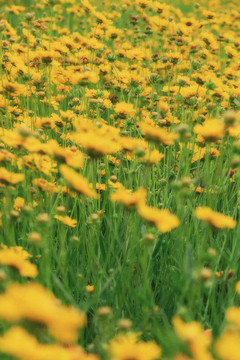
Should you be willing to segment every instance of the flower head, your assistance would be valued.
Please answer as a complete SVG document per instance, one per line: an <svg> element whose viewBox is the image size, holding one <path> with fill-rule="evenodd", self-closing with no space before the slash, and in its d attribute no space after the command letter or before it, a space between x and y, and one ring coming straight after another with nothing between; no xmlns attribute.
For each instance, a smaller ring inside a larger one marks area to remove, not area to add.
<svg viewBox="0 0 240 360"><path fill-rule="evenodd" d="M203 207L197 207L195 211L195 214L198 219L203 220L209 223L215 227L220 229L227 228L233 229L236 225L237 224L235 220L231 217L212 210L211 208L205 206Z"/></svg>

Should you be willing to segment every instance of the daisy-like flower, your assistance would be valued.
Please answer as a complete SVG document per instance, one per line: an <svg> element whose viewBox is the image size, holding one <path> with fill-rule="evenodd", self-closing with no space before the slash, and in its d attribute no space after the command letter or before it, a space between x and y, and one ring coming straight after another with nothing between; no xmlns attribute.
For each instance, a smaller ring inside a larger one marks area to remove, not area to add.
<svg viewBox="0 0 240 360"><path fill-rule="evenodd" d="M130 103L120 102L116 104L114 109L116 113L120 115L121 117L132 116L136 113L135 112L133 104Z"/></svg>
<svg viewBox="0 0 240 360"><path fill-rule="evenodd" d="M197 124L194 128L194 132L199 135L200 135L207 141L215 141L218 139L224 138L223 137L225 133L225 125L222 123L217 119L209 119L211 120L207 120L202 124L204 125Z"/></svg>
<svg viewBox="0 0 240 360"><path fill-rule="evenodd" d="M142 202L138 204L137 210L141 217L145 219L147 221L154 224L162 234L170 231L174 229L179 226L180 222L177 216L170 213L171 212L167 209L163 209L163 210L148 206L143 202Z"/></svg>
<svg viewBox="0 0 240 360"><path fill-rule="evenodd" d="M74 360L78 359L99 360L99 357L93 354L88 354L80 347L76 346L66 347L62 345L58 344L47 344L39 343L37 339L31 334L19 326L14 326L7 330L0 338L0 351L7 354L12 355L14 358L28 360L38 360L42 359L47 360L51 360L55 359L62 360Z"/></svg>
<svg viewBox="0 0 240 360"><path fill-rule="evenodd" d="M0 250L0 264L13 267L14 268L19 272L21 276L34 278L38 275L38 271L36 265L35 265L28 261L28 259L32 256L20 246L12 247L8 248L7 246L2 244Z"/></svg>
<svg viewBox="0 0 240 360"><path fill-rule="evenodd" d="M180 338L188 344L192 354L195 359L199 359L212 360L212 358L209 351L209 347L211 343L211 338L203 329L199 322L194 321L187 323L183 322L180 317L177 316L172 319L174 329L178 336Z"/></svg>
<svg viewBox="0 0 240 360"><path fill-rule="evenodd" d="M147 192L143 187L141 187L135 192L133 192L130 190L125 189L122 185L121 187L117 189L114 193L110 195L110 200L114 202L120 202L124 204L125 206L130 207L136 206L138 203L143 202L146 200Z"/></svg>
<svg viewBox="0 0 240 360"><path fill-rule="evenodd" d="M0 182L4 183L11 184L15 185L24 180L24 174L17 174L10 172L5 168L4 167L0 167Z"/></svg>
<svg viewBox="0 0 240 360"><path fill-rule="evenodd" d="M76 227L77 222L78 221L67 216L63 217L65 216L55 215L54 218L58 220L63 223L63 224L73 228Z"/></svg>
<svg viewBox="0 0 240 360"><path fill-rule="evenodd" d="M75 342L78 337L78 328L83 327L86 322L85 314L79 310L66 306L61 305L54 295L41 285L36 283L30 283L24 284L12 283L3 294L0 295L0 318L1 318L9 322L14 322L26 319L38 322L46 325L50 334L59 341L70 344Z"/></svg>
<svg viewBox="0 0 240 360"><path fill-rule="evenodd" d="M123 335L119 335L112 340L108 346L108 351L110 355L110 359L119 360L131 359L140 360L154 360L160 357L162 352L160 347L152 341L146 342L138 341L138 335L135 333L128 333Z"/></svg>
<svg viewBox="0 0 240 360"><path fill-rule="evenodd" d="M61 165L59 169L60 172L63 176L69 185L76 191L88 197L97 198L98 198L98 195L95 190L94 191L86 178L85 178L74 170L66 165Z"/></svg>
<svg viewBox="0 0 240 360"><path fill-rule="evenodd" d="M147 139L157 142L159 142L167 146L169 145L173 145L176 138L177 138L177 134L173 134L165 129L142 122L141 124L140 122L140 128L142 132L146 137Z"/></svg>
<svg viewBox="0 0 240 360"><path fill-rule="evenodd" d="M232 359L234 360L238 360L239 358L239 350L240 338L240 334L237 330L229 329L228 331L226 330L217 340L214 348L216 353L221 359L226 360Z"/></svg>
<svg viewBox="0 0 240 360"><path fill-rule="evenodd" d="M195 211L195 215L198 219L203 220L209 223L215 227L221 229L225 228L229 228L231 229L235 228L237 224L235 220L231 217L218 212L213 211L210 207L204 206L202 207L197 207Z"/></svg>

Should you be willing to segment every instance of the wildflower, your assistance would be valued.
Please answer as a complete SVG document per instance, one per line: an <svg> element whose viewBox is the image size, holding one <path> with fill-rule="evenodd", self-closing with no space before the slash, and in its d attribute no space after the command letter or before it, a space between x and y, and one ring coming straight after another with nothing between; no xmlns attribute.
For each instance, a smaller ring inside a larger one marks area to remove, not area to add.
<svg viewBox="0 0 240 360"><path fill-rule="evenodd" d="M94 289L94 285L88 285L87 284L86 289L88 293L93 293Z"/></svg>
<svg viewBox="0 0 240 360"><path fill-rule="evenodd" d="M87 150L90 156L96 157L100 157L104 154L112 154L120 151L122 148L121 146L116 140L109 137L107 135L96 130L97 131L90 131L81 133L77 133L73 135L73 138L77 145Z"/></svg>
<svg viewBox="0 0 240 360"><path fill-rule="evenodd" d="M195 215L198 219L203 220L209 223L215 227L220 229L227 228L233 229L236 225L237 224L235 220L231 217L212 210L211 208L204 206L205 207L200 207L196 208L195 213Z"/></svg>
<svg viewBox="0 0 240 360"><path fill-rule="evenodd" d="M197 85L191 85L193 86L185 87L181 88L180 94L186 99L188 99L192 98L196 96L203 96L204 94L204 90L200 87Z"/></svg>
<svg viewBox="0 0 240 360"><path fill-rule="evenodd" d="M144 153L148 145L146 141L142 139L137 138L133 138L125 136L121 136L118 140L118 141L121 145L124 150L129 151L136 150L139 148L143 149L144 151Z"/></svg>
<svg viewBox="0 0 240 360"><path fill-rule="evenodd" d="M202 328L201 324L197 322L193 322L185 323L178 317L174 317L172 321L173 323L174 329L179 337L188 344L192 354L195 359L201 359L212 360L211 356L208 349L210 345L211 339L207 336Z"/></svg>
<svg viewBox="0 0 240 360"><path fill-rule="evenodd" d="M239 360L239 352L240 336L239 332L235 331L231 331L230 328L228 332L227 329L217 340L214 348L216 353L221 359L226 360Z"/></svg>
<svg viewBox="0 0 240 360"><path fill-rule="evenodd" d="M34 278L36 277L38 273L36 265L33 264L28 261L28 258L32 256L20 246L12 247L8 248L7 246L2 244L0 250L0 264L1 264L13 267L18 270L21 276Z"/></svg>
<svg viewBox="0 0 240 360"><path fill-rule="evenodd" d="M227 320L227 321L238 326L239 330L240 328L240 307L232 307L228 309L227 310L225 315Z"/></svg>
<svg viewBox="0 0 240 360"><path fill-rule="evenodd" d="M97 73L93 71L86 71L81 73L75 74L71 77L71 83L74 85L87 85L88 83L92 83L96 84L97 83L99 78Z"/></svg>
<svg viewBox="0 0 240 360"><path fill-rule="evenodd" d="M167 146L168 145L173 145L174 143L174 141L177 137L177 135L170 132L162 128L155 126L150 125L143 122L141 123L140 124L140 128L143 134L149 139L154 141L159 142Z"/></svg>
<svg viewBox="0 0 240 360"><path fill-rule="evenodd" d="M229 58L233 58L238 56L238 51L232 47L230 46L226 46L225 49L225 51L227 55Z"/></svg>
<svg viewBox="0 0 240 360"><path fill-rule="evenodd" d="M123 117L126 117L127 115L132 116L135 114L135 110L134 109L133 104L130 103L120 102L116 104L114 109L116 113Z"/></svg>
<svg viewBox="0 0 240 360"><path fill-rule="evenodd" d="M11 184L15 185L24 180L24 174L17 174L10 172L5 168L4 167L0 167L0 182L7 183L7 184Z"/></svg>
<svg viewBox="0 0 240 360"><path fill-rule="evenodd" d="M151 360L158 359L161 355L161 349L158 345L151 341L148 342L138 341L138 335L134 333L128 333L124 335L119 335L112 340L108 346L108 350L110 355L110 359L121 360L127 359L146 360Z"/></svg>
<svg viewBox="0 0 240 360"><path fill-rule="evenodd" d="M12 5L8 7L7 6L6 10L13 14L18 15L26 9L24 6Z"/></svg>
<svg viewBox="0 0 240 360"><path fill-rule="evenodd" d="M14 201L14 210L16 210L20 209L24 207L25 201L23 198L19 197L17 197Z"/></svg>
<svg viewBox="0 0 240 360"><path fill-rule="evenodd" d="M139 158L141 161L150 163L151 164L155 164L159 162L164 158L164 154L163 154L156 149L151 151L148 150L144 156Z"/></svg>
<svg viewBox="0 0 240 360"><path fill-rule="evenodd" d="M63 224L73 228L76 227L77 221L77 220L69 218L71 217L66 216L64 217L59 215L55 215L54 218L58 220L63 223Z"/></svg>
<svg viewBox="0 0 240 360"><path fill-rule="evenodd" d="M83 168L84 162L84 154L75 148L63 148L54 140L52 140L48 142L48 150L50 154L54 155L54 156L57 160L64 161L67 165L78 168Z"/></svg>
<svg viewBox="0 0 240 360"><path fill-rule="evenodd" d="M59 169L60 172L68 183L70 184L72 188L81 194L85 195L85 196L94 198L98 198L98 194L91 187L87 179L66 165L61 165Z"/></svg>
<svg viewBox="0 0 240 360"><path fill-rule="evenodd" d="M23 319L27 319L41 323L46 325L50 334L58 340L68 344L75 342L78 336L77 329L84 326L86 321L85 316L82 312L73 308L61 305L57 300L52 293L45 289L42 285L35 283L20 284L12 282L4 293L0 295L0 317L9 322L15 322Z"/></svg>
<svg viewBox="0 0 240 360"><path fill-rule="evenodd" d="M59 360L74 360L80 358L84 358L88 356L80 347L70 347L68 348L58 344L45 344L39 343L35 337L22 328L18 326L12 327L5 333L0 337L0 351L7 354L14 356L15 358L27 360L51 360L55 358ZM91 360L98 360L98 356L90 355Z"/></svg>
<svg viewBox="0 0 240 360"><path fill-rule="evenodd" d="M125 206L129 207L136 206L138 203L143 202L146 200L147 192L143 187L141 187L135 192L130 191L132 190L128 190L123 187L119 187L114 193L110 195L110 200L114 202L119 201L117 202L122 202Z"/></svg>
<svg viewBox="0 0 240 360"><path fill-rule="evenodd" d="M221 139L224 135L225 132L224 131L225 127L223 123L222 123L217 119L212 119L210 120L206 120L203 125L197 124L196 126L195 124L194 131L195 133L202 136L206 141L216 141L217 139Z"/></svg>
<svg viewBox="0 0 240 360"><path fill-rule="evenodd" d="M147 221L154 224L162 234L170 231L174 229L179 226L180 222L177 216L170 213L170 211L166 209L162 210L152 207L146 205L146 204L142 202L138 204L137 210L140 216L146 220Z"/></svg>

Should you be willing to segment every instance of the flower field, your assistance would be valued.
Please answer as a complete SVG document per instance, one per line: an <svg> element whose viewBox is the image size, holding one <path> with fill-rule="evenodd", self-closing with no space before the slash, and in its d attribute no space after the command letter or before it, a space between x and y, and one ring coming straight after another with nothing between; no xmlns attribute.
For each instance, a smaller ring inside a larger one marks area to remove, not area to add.
<svg viewBox="0 0 240 360"><path fill-rule="evenodd" d="M160 2L156 0L17 0L0 2L0 354L0 360L240 360L240 46L240 0L200 0L198 4L188 0Z"/></svg>

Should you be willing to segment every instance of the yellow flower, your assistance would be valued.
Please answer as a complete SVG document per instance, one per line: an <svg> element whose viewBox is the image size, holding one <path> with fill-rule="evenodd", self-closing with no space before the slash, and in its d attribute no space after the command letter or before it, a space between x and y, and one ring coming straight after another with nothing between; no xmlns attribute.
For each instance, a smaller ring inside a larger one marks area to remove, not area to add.
<svg viewBox="0 0 240 360"><path fill-rule="evenodd" d="M173 145L176 138L177 138L177 134L173 134L165 129L142 122L141 124L140 122L140 128L143 134L149 139L154 141L159 142L165 145Z"/></svg>
<svg viewBox="0 0 240 360"><path fill-rule="evenodd" d="M197 85L191 85L193 86L185 87L181 88L180 94L186 99L188 99L192 97L199 96L204 96L204 92L203 88Z"/></svg>
<svg viewBox="0 0 240 360"><path fill-rule="evenodd" d="M24 174L17 174L10 172L5 168L4 167L0 167L0 182L2 182L10 184L14 184L14 185L24 180Z"/></svg>
<svg viewBox="0 0 240 360"><path fill-rule="evenodd" d="M6 10L13 14L18 15L26 9L24 6L12 5L8 7L6 7Z"/></svg>
<svg viewBox="0 0 240 360"><path fill-rule="evenodd" d="M209 352L208 348L211 342L211 338L205 332L202 328L201 324L197 322L193 322L185 323L180 319L182 318L175 316L172 321L174 329L179 337L188 344L193 356L195 360L213 360Z"/></svg>
<svg viewBox="0 0 240 360"><path fill-rule="evenodd" d="M24 93L25 89L24 85L20 84L16 82L12 82L5 80L7 81L3 81L3 85L0 89L2 88L6 94L7 95L13 98L19 96L19 95Z"/></svg>
<svg viewBox="0 0 240 360"><path fill-rule="evenodd" d="M32 183L36 186L42 191L47 191L51 193L53 192L57 192L57 193L61 190L57 187L56 187L55 183L48 182L48 181L42 178L36 178L34 179L33 179Z"/></svg>
<svg viewBox="0 0 240 360"><path fill-rule="evenodd" d="M57 160L64 161L67 165L78 168L83 168L84 162L84 156L82 152L73 147L71 148L64 148L59 145L56 140L50 140L48 143L49 150L49 154L52 154Z"/></svg>
<svg viewBox="0 0 240 360"><path fill-rule="evenodd" d="M207 141L215 141L218 139L224 138L223 137L225 133L225 127L223 123L222 123L217 119L212 119L210 120L206 120L203 125L197 124L194 128L194 132L199 135L200 135Z"/></svg>
<svg viewBox="0 0 240 360"><path fill-rule="evenodd" d="M144 203L142 202L138 204L138 206L137 210L141 217L145 219L147 221L154 224L162 234L170 231L179 226L180 222L177 216L170 213L171 212L167 209L162 210L152 207L148 206Z"/></svg>
<svg viewBox="0 0 240 360"><path fill-rule="evenodd" d="M145 140L138 138L133 138L126 136L121 136L123 137L119 137L118 141L121 145L124 150L131 151L138 148L147 149L148 144Z"/></svg>
<svg viewBox="0 0 240 360"><path fill-rule="evenodd" d="M73 75L71 78L71 82L73 85L82 84L82 85L85 84L92 83L96 84L98 82L99 78L97 73L93 71L85 71L85 72L74 74Z"/></svg>
<svg viewBox="0 0 240 360"><path fill-rule="evenodd" d="M240 307L232 307L228 309L227 310L225 315L227 320L227 321L231 323L236 324L239 328L240 330Z"/></svg>
<svg viewBox="0 0 240 360"><path fill-rule="evenodd" d="M227 228L233 229L236 225L237 224L235 220L231 217L212 210L211 208L205 206L203 207L197 207L195 211L195 214L198 219L208 222L215 227L220 229Z"/></svg>
<svg viewBox="0 0 240 360"><path fill-rule="evenodd" d="M22 276L27 277L35 278L36 277L38 273L36 265L32 264L27 260L31 255L21 247L11 247L9 248L3 244L1 245L2 249L0 249L0 264L11 266L17 269Z"/></svg>
<svg viewBox="0 0 240 360"><path fill-rule="evenodd" d="M86 288L87 292L92 293L94 290L94 285L87 285Z"/></svg>
<svg viewBox="0 0 240 360"><path fill-rule="evenodd" d="M229 58L239 57L238 56L238 51L232 47L230 46L226 46L225 49L225 51Z"/></svg>
<svg viewBox="0 0 240 360"><path fill-rule="evenodd" d="M73 189L82 194L88 197L97 198L98 198L98 194L91 187L87 179L66 165L61 165L59 169L60 172L68 183L70 184Z"/></svg>
<svg viewBox="0 0 240 360"><path fill-rule="evenodd" d="M163 154L156 149L152 151L148 150L144 156L139 158L141 161L150 163L151 164L155 164L162 160L164 158L164 154Z"/></svg>
<svg viewBox="0 0 240 360"><path fill-rule="evenodd" d="M240 334L239 332L228 330L230 331L225 331L217 340L215 344L215 351L216 353L221 359L226 360L240 360L240 353L239 349L240 339Z"/></svg>
<svg viewBox="0 0 240 360"><path fill-rule="evenodd" d="M110 200L114 202L122 202L125 206L129 207L136 206L138 203L143 202L146 200L147 192L143 187L141 187L135 192L133 192L130 190L125 189L122 185L121 187L117 189L117 191L110 195Z"/></svg>
<svg viewBox="0 0 240 360"><path fill-rule="evenodd" d="M95 156L99 157L103 155L104 154L112 154L118 152L122 149L121 145L114 139L111 138L107 136L107 134L102 133L96 129L95 131L90 131L79 133L77 133L73 135L73 139L76 143L79 146L87 150L90 156Z"/></svg>
<svg viewBox="0 0 240 360"><path fill-rule="evenodd" d="M24 207L25 202L24 198L20 197L17 197L14 201L14 210L16 210L20 209Z"/></svg>
<svg viewBox="0 0 240 360"><path fill-rule="evenodd" d="M91 354L86 354L82 348L78 347L69 347L69 348L56 344L45 344L39 343L35 337L22 328L17 326L14 326L8 330L5 334L0 337L0 351L4 353L9 354L21 360L51 360L55 359L60 360L74 360L78 359L99 360L98 356Z"/></svg>
<svg viewBox="0 0 240 360"><path fill-rule="evenodd" d="M41 323L46 325L50 334L59 341L66 343L72 343L76 341L78 337L78 328L84 326L86 322L85 315L79 310L66 306L62 306L52 293L50 292L41 285L36 283L30 283L24 284L12 283L3 294L0 295L0 318L10 322L16 322L25 319L27 319Z"/></svg>
<svg viewBox="0 0 240 360"><path fill-rule="evenodd" d="M97 183L94 185L96 186L96 190L100 191L101 192L105 191L106 189L106 184L98 183Z"/></svg>
<svg viewBox="0 0 240 360"><path fill-rule="evenodd" d="M152 360L160 358L162 352L160 347L155 343L151 341L148 342L138 341L138 334L134 333L128 333L123 335L119 335L112 340L108 346L108 351L110 355L110 360L124 360L128 359L141 360Z"/></svg>
<svg viewBox="0 0 240 360"><path fill-rule="evenodd" d="M124 117L128 115L130 116L134 116L135 112L133 104L130 103L120 102L116 104L114 109L117 114Z"/></svg>
<svg viewBox="0 0 240 360"><path fill-rule="evenodd" d="M70 227L76 227L77 221L77 220L69 218L71 217L66 216L64 217L59 215L55 215L54 218L55 218L64 224L69 226Z"/></svg>

